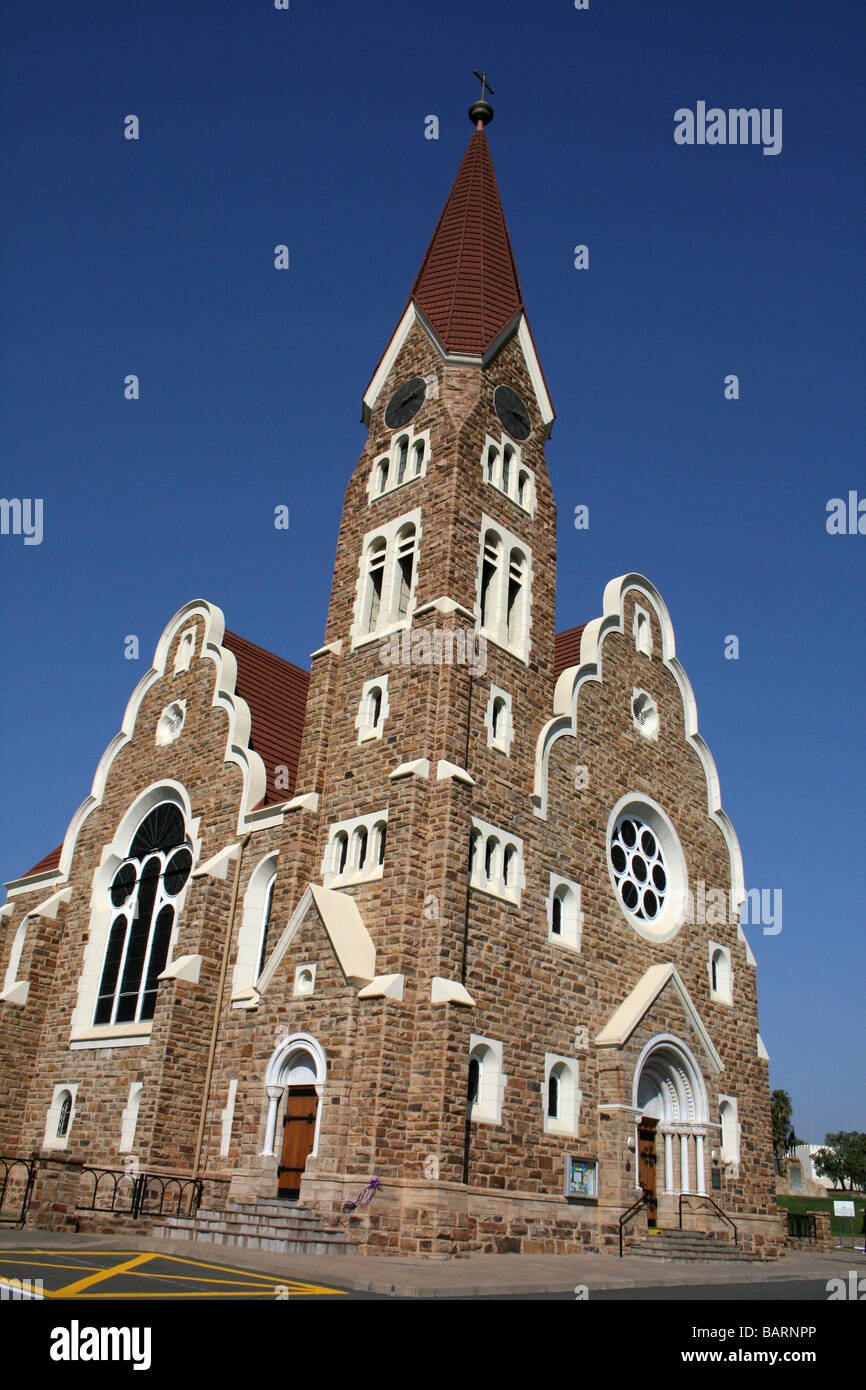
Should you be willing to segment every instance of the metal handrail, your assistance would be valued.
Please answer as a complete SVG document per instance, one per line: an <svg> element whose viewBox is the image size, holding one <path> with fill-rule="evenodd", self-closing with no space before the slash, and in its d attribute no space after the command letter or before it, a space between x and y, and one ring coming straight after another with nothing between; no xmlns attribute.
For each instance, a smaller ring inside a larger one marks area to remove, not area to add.
<svg viewBox="0 0 866 1390"><path fill-rule="evenodd" d="M720 1217L732 1228L734 1235L734 1244L738 1246L738 1233L737 1226L712 1197L707 1194L695 1194L681 1193L679 1197L679 1229L683 1230L683 1201L701 1201L709 1203Z"/></svg>
<svg viewBox="0 0 866 1390"><path fill-rule="evenodd" d="M646 1204L648 1199L648 1194L645 1190L641 1195L627 1210L623 1212L619 1219L619 1255L623 1258L623 1245L624 1225L631 1217L637 1213L641 1206Z"/></svg>
<svg viewBox="0 0 866 1390"><path fill-rule="evenodd" d="M163 1215L169 1194L169 1211L178 1216L185 1214L194 1218L199 1208L203 1191L203 1179L185 1178L174 1175L99 1168L87 1166L82 1171L82 1176L92 1178L93 1186L90 1203L78 1202L77 1210L108 1211L134 1217ZM103 1185L111 1191L107 1205L99 1203L100 1189Z"/></svg>
<svg viewBox="0 0 866 1390"><path fill-rule="evenodd" d="M25 1223L27 1210L34 1181L37 1165L36 1160L13 1157L0 1156L0 1212L4 1206L9 1179L14 1169L21 1167L26 1171L27 1176L21 1201L16 1207L17 1214L4 1216L0 1214L0 1224L21 1225Z"/></svg>

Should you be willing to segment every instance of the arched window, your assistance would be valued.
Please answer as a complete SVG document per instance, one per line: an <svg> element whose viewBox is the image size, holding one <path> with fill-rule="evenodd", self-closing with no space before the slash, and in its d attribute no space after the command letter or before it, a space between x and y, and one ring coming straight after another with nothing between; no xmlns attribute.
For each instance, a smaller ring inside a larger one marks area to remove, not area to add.
<svg viewBox="0 0 866 1390"><path fill-rule="evenodd" d="M508 845L505 849L503 859L503 883L506 888L510 888L514 886L516 850L514 845Z"/></svg>
<svg viewBox="0 0 866 1390"><path fill-rule="evenodd" d="M340 875L345 871L348 855L348 834L344 831L337 834L335 842L335 872Z"/></svg>
<svg viewBox="0 0 866 1390"><path fill-rule="evenodd" d="M66 1137L68 1133L72 1107L72 1097L70 1092L67 1090L62 1093L58 1114L58 1118L56 1130L56 1137L60 1139Z"/></svg>
<svg viewBox="0 0 866 1390"><path fill-rule="evenodd" d="M364 603L363 629L365 633L375 632L379 624L386 555L386 543L384 537L377 537L370 544L367 555L366 584Z"/></svg>
<svg viewBox="0 0 866 1390"><path fill-rule="evenodd" d="M578 1089L578 1064L576 1059L568 1059L551 1054L545 1054L545 1080L543 1108L545 1132L576 1135L578 1131L581 1095Z"/></svg>
<svg viewBox="0 0 866 1390"><path fill-rule="evenodd" d="M518 504L524 508L528 508L529 496L529 474L525 469L521 469L518 477L517 500Z"/></svg>
<svg viewBox="0 0 866 1390"><path fill-rule="evenodd" d="M548 1081L547 1110L547 1115L549 1119L556 1119L559 1117L560 1095L560 1068L555 1068L550 1074Z"/></svg>
<svg viewBox="0 0 866 1390"><path fill-rule="evenodd" d="M715 1002L732 1004L732 976L729 950L710 941L710 958L709 962L711 995Z"/></svg>
<svg viewBox="0 0 866 1390"><path fill-rule="evenodd" d="M554 896L552 907L552 917L551 930L554 935L560 936L562 933L562 928L563 906L561 893L557 892Z"/></svg>
<svg viewBox="0 0 866 1390"><path fill-rule="evenodd" d="M509 493L511 473L511 466L514 450L511 445L506 445L503 452L502 477L501 485L504 492Z"/></svg>
<svg viewBox="0 0 866 1390"><path fill-rule="evenodd" d="M504 733L503 723L506 709L506 702L504 698L500 696L494 700L492 708L492 724L491 728L493 741L501 741Z"/></svg>
<svg viewBox="0 0 866 1390"><path fill-rule="evenodd" d="M494 601L496 586L495 582L499 565L499 541L494 532L489 532L485 535L481 582L481 626L489 631L495 624L495 606Z"/></svg>
<svg viewBox="0 0 866 1390"><path fill-rule="evenodd" d="M490 445L487 452L487 481L491 483L496 483L496 464L498 456L498 450L494 445Z"/></svg>
<svg viewBox="0 0 866 1390"><path fill-rule="evenodd" d="M374 730L378 728L381 716L382 704L382 690L380 686L373 686L368 693L369 706L368 711L368 723L370 728Z"/></svg>
<svg viewBox="0 0 866 1390"><path fill-rule="evenodd" d="M487 840L485 847L485 852L484 867L485 877L488 882L492 881L494 878L496 863L496 856L499 846L498 840L491 835Z"/></svg>
<svg viewBox="0 0 866 1390"><path fill-rule="evenodd" d="M377 463L377 490L379 494L383 493L387 487L389 471L389 457L385 457Z"/></svg>
<svg viewBox="0 0 866 1390"><path fill-rule="evenodd" d="M116 912L111 923L94 1018L94 1025L149 1021L154 1017L159 976L165 968L174 922L177 901L189 878L193 861L182 812L175 803L165 802L151 810L136 830L126 859L114 876L109 890L111 906Z"/></svg>
<svg viewBox="0 0 866 1390"><path fill-rule="evenodd" d="M397 444L397 468L395 486L399 486L405 479L408 454L408 438L402 435Z"/></svg>
<svg viewBox="0 0 866 1390"><path fill-rule="evenodd" d="M480 1059L476 1056L471 1056L469 1062L467 1096L467 1100L470 1106L474 1105L478 1100L480 1092L481 1074L481 1064Z"/></svg>
<svg viewBox="0 0 866 1390"><path fill-rule="evenodd" d="M401 529L397 538L397 558L395 618L404 618L408 612L413 583L416 534L414 525L410 523Z"/></svg>
<svg viewBox="0 0 866 1390"><path fill-rule="evenodd" d="M363 870L366 864L368 844L368 832L365 826L361 825L355 832L355 866L359 872Z"/></svg>
<svg viewBox="0 0 866 1390"><path fill-rule="evenodd" d="M547 901L548 909L548 938L557 945L575 950L580 950L582 923L583 918L580 908L580 886L556 875L550 874L550 894Z"/></svg>
<svg viewBox="0 0 866 1390"><path fill-rule="evenodd" d="M469 1108L469 1119L475 1122L501 1124L502 1104L506 1078L503 1073L503 1046L500 1042L470 1034L470 1049L467 1096Z"/></svg>
<svg viewBox="0 0 866 1390"><path fill-rule="evenodd" d="M525 568L525 558L519 550L513 549L510 555L509 562L507 608L506 620L507 640L510 646L519 641L522 634L522 602Z"/></svg>
<svg viewBox="0 0 866 1390"><path fill-rule="evenodd" d="M381 822L376 825L377 843L377 862L380 866L384 864L387 828L386 823Z"/></svg>
<svg viewBox="0 0 866 1390"><path fill-rule="evenodd" d="M423 438L415 442L412 449L414 463L413 466L413 476L417 477L421 476L424 460L425 444Z"/></svg>
<svg viewBox="0 0 866 1390"><path fill-rule="evenodd" d="M260 929L260 935L256 974L256 980L260 976L264 967L267 948L269 928L276 878L275 871L267 887Z"/></svg>

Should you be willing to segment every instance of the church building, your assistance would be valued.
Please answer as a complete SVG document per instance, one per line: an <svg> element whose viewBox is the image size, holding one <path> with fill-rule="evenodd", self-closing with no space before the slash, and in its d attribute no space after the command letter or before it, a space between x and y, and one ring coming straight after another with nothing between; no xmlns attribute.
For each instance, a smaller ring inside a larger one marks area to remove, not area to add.
<svg viewBox="0 0 866 1390"><path fill-rule="evenodd" d="M228 630L221 610L202 598L185 603L168 623L60 847L12 883L0 915L0 1156L30 1163L30 1224L91 1229L146 1220L158 1207L95 1200L142 1175L200 1183L185 1229L229 1230L239 1213L278 1223L282 1211L366 1253L564 1252L605 1249L685 1226L707 1242L736 1237L742 1253L778 1254L767 1058L758 1030L755 962L737 917L744 893L742 860L664 601L650 580L630 571L609 581L590 620L555 632L556 512L544 451L555 417L522 295L485 131L493 111L483 99L470 109L473 133L403 311L362 399L367 440L346 488L324 637L308 671Z"/></svg>

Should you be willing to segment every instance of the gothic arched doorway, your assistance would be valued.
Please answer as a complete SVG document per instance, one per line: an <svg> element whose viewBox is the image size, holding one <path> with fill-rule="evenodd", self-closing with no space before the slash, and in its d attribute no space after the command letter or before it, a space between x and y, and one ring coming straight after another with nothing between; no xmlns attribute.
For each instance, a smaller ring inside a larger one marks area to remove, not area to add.
<svg viewBox="0 0 866 1390"><path fill-rule="evenodd" d="M691 1192L706 1193L704 1144L709 1117L706 1090L700 1068L689 1048L675 1037L669 1035L654 1039L644 1050L635 1070L633 1104L638 1112L639 1181L642 1187L650 1189L652 1200L648 1201L651 1226L655 1224L655 1200L660 1192L669 1195Z"/></svg>
<svg viewBox="0 0 866 1390"><path fill-rule="evenodd" d="M278 1156L277 1191L280 1197L296 1198L299 1194L301 1181L308 1158L317 1153L321 1119L320 1105L327 1068L324 1053L318 1042L308 1034L298 1034L284 1040L272 1055L267 1070L266 1081L269 1104L264 1154ZM282 1111L279 1139L277 1134L281 1105Z"/></svg>

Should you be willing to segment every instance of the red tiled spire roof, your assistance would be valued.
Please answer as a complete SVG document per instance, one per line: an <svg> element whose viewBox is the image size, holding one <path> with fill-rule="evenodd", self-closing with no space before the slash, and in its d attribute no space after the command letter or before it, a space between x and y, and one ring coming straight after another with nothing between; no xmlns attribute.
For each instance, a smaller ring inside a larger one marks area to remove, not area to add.
<svg viewBox="0 0 866 1390"><path fill-rule="evenodd" d="M524 306L511 244L499 195L494 169L484 129L478 126L472 136L410 294L439 337L446 351L481 355Z"/></svg>

